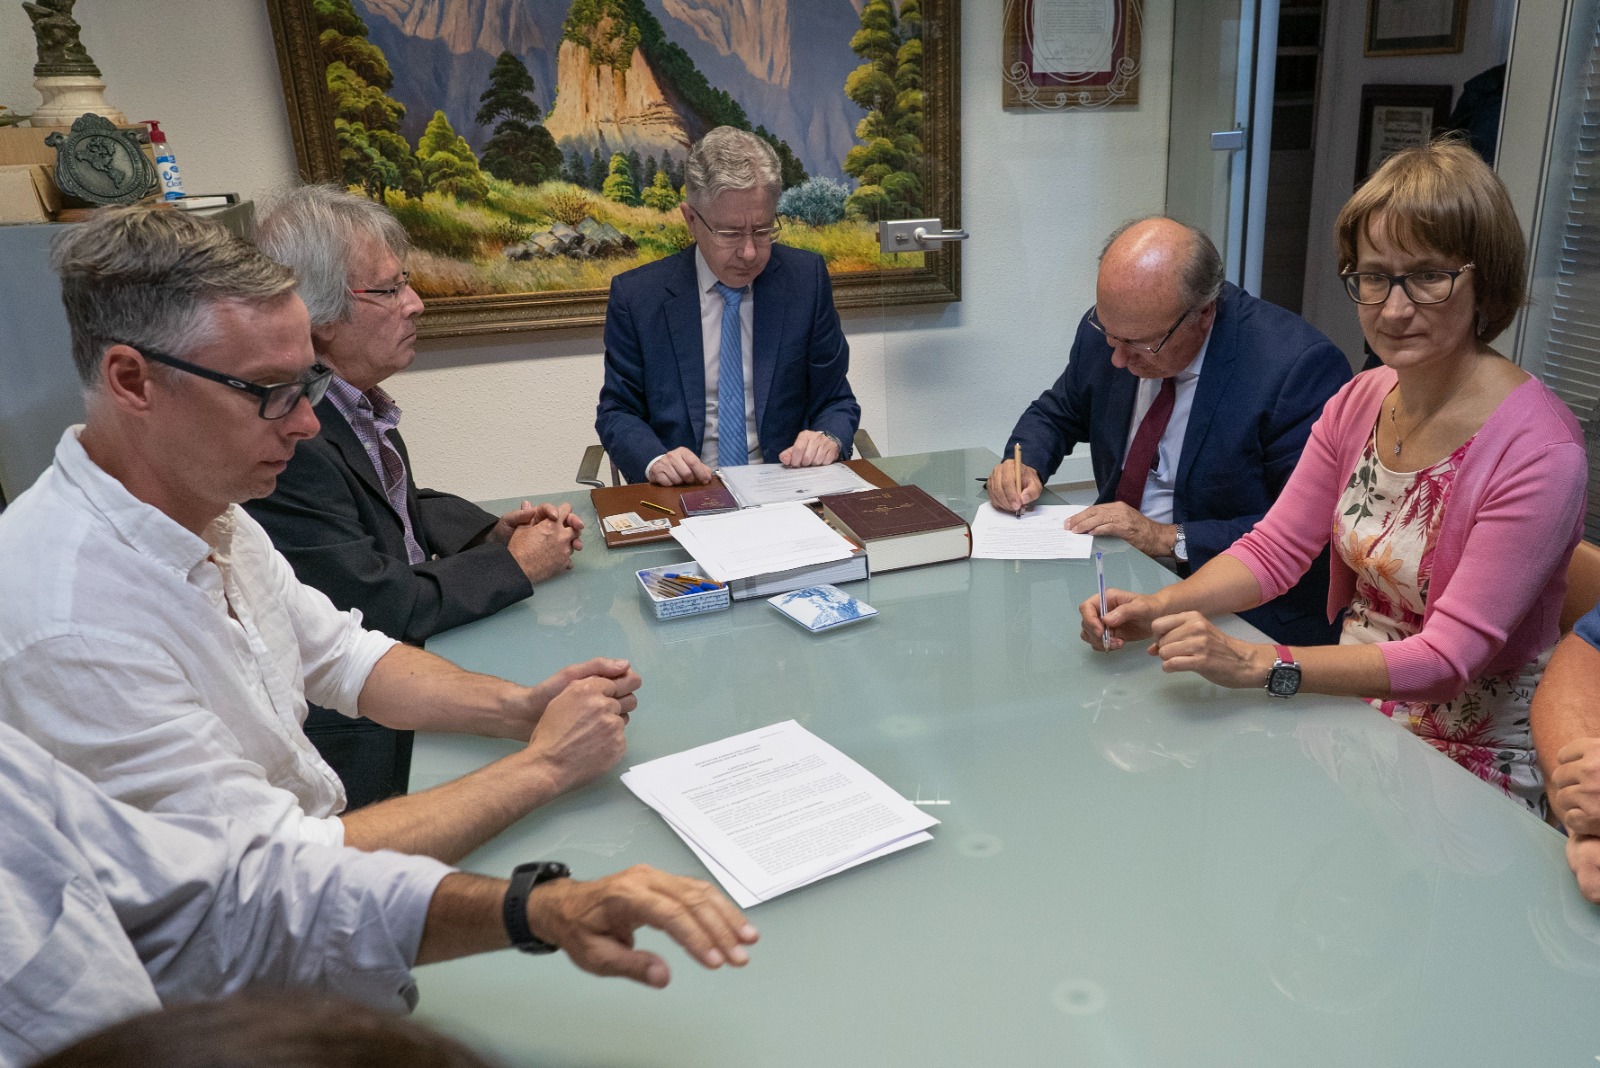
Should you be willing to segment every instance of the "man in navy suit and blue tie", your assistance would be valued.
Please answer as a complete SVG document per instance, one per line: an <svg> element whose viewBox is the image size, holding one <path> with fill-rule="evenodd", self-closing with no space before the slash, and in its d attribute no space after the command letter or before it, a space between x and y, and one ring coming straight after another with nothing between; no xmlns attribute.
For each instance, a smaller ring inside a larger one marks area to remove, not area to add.
<svg viewBox="0 0 1600 1068"><path fill-rule="evenodd" d="M1150 556L1170 559L1183 575L1228 547L1265 513L1290 475L1324 404L1352 375L1347 358L1331 341L1297 315L1253 297L1225 281L1222 260L1208 235L1163 216L1129 222L1111 235L1102 253L1094 305L1082 319L1063 375L1020 418L987 485L994 507L1013 512L1039 497L1043 483L1078 442L1089 442L1099 501L1068 521L1075 532L1118 537ZM1243 616L1274 639L1291 644L1336 643L1338 629L1326 619L1328 565L1325 551L1297 587ZM1021 493L1013 449L1020 443L1022 456Z"/></svg>
<svg viewBox="0 0 1600 1068"><path fill-rule="evenodd" d="M692 150L686 164L686 202L680 207L695 243L690 249L617 276L611 286L605 332L605 375L595 427L609 455L629 481L676 485L707 482L715 467L764 462L798 466L825 465L848 457L861 412L847 381L848 349L832 299L826 266L820 255L772 243L780 227L775 214L782 176L777 156L765 141L746 131L723 126L710 131Z"/></svg>

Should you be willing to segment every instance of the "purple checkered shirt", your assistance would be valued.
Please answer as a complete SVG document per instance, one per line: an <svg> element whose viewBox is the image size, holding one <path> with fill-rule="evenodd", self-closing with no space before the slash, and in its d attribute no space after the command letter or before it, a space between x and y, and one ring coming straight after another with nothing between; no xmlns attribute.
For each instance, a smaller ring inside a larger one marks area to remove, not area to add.
<svg viewBox="0 0 1600 1068"><path fill-rule="evenodd" d="M408 557L411 564L419 564L428 559L414 535L407 499L407 472L403 458L388 436L388 432L397 428L403 411L386 392L376 385L364 393L336 375L331 380L327 396L349 425L363 446L384 490L387 500L401 518Z"/></svg>

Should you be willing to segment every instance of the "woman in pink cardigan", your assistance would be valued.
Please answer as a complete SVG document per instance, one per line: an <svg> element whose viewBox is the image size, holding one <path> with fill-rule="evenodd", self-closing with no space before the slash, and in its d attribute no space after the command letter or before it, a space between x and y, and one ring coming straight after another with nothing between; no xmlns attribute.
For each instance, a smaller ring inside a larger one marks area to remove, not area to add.
<svg viewBox="0 0 1600 1068"><path fill-rule="evenodd" d="M1096 648L1113 649L1147 636L1165 671L1195 671L1216 684L1289 696L1299 690L1364 698L1474 773L1542 813L1542 782L1529 731L1528 705L1557 636L1568 561L1582 530L1587 469L1582 433L1567 407L1544 386L1489 347L1525 301L1523 236L1502 182L1470 149L1459 143L1439 142L1394 155L1345 205L1334 227L1342 274L1368 343L1384 365L1359 375L1328 402L1282 495L1253 530L1186 580L1147 596L1111 590L1103 619L1097 597L1082 603L1083 638ZM1334 548L1328 617L1346 611L1339 645L1291 649L1228 638L1205 618L1253 607L1291 587L1331 537Z"/></svg>

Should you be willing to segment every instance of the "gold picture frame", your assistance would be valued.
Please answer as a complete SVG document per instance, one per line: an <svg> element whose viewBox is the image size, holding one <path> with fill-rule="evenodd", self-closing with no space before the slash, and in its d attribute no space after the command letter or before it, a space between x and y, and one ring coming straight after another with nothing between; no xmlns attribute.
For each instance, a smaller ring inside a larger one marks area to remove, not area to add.
<svg viewBox="0 0 1600 1068"><path fill-rule="evenodd" d="M960 227L959 56L959 0L922 0L923 153L918 159L921 196L920 217L938 217L948 229ZM313 0L267 0L294 148L301 178L307 181L338 180L344 174ZM604 287L506 293L473 293L462 296L427 296L427 306L419 325L419 336L434 337L598 325L604 323L607 295ZM947 243L937 251L878 261L911 265L833 270L835 302L840 308L891 306L960 301L960 251L958 243Z"/></svg>
<svg viewBox="0 0 1600 1068"><path fill-rule="evenodd" d="M1463 51L1467 16L1467 0L1368 0L1364 55L1368 57L1404 56L1459 53Z"/></svg>

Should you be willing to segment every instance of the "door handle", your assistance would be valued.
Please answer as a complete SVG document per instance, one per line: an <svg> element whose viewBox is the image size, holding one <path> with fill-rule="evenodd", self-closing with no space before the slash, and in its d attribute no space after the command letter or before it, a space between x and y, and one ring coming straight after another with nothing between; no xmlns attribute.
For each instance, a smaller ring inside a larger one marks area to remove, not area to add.
<svg viewBox="0 0 1600 1068"><path fill-rule="evenodd" d="M927 219L880 221L879 227L880 251L888 253L936 250L941 243L966 240L970 235L965 229L945 230L940 219Z"/></svg>

